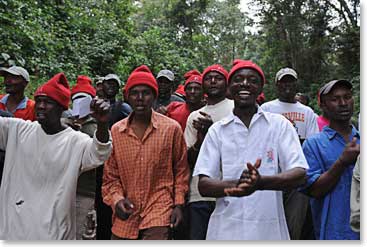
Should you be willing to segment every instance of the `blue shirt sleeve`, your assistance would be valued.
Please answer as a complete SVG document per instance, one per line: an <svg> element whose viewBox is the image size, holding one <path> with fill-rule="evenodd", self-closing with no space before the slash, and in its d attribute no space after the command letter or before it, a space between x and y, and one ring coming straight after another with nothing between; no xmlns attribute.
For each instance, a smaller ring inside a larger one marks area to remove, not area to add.
<svg viewBox="0 0 367 247"><path fill-rule="evenodd" d="M319 150L317 150L317 146L315 142L313 142L311 137L311 139L307 139L303 144L303 151L306 159L309 166L309 168L306 172L307 180L305 185L300 188L300 192L306 193L309 187L320 177L323 172L322 166L321 166L320 162L322 159L318 156Z"/></svg>

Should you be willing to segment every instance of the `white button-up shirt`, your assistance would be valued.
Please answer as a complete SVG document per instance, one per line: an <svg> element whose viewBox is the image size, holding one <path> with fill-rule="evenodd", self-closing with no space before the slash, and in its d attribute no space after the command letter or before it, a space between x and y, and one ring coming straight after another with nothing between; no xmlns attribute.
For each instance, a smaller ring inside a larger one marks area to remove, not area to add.
<svg viewBox="0 0 367 247"><path fill-rule="evenodd" d="M232 113L225 118L213 124L209 130L201 147L193 175L205 175L215 179L226 180L239 179L248 162L255 163L257 158L261 158L262 162L258 172L262 175L273 175L297 167L308 168L296 131L289 121L281 115L265 112L258 108L258 112L254 115L248 129L239 118ZM215 210L210 218L206 239L211 240L289 240L289 235L285 218L282 199L282 191L255 191L251 196L241 197L227 197L217 198Z"/></svg>

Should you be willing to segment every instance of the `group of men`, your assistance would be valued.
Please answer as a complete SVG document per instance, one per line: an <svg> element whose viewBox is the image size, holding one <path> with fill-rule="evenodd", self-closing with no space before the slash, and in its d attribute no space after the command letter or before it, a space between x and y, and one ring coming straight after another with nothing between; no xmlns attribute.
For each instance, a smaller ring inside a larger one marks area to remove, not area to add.
<svg viewBox="0 0 367 247"><path fill-rule="evenodd" d="M359 172L353 170L360 151L358 130L351 124L354 100L351 82L344 80L332 80L319 89L319 103L329 122L320 132L316 115L311 108L298 102L296 95L298 75L292 68L281 68L275 76L278 99L258 105L266 80L263 70L252 61L236 59L229 72L218 64L210 65L201 73L195 69L186 73L182 91L173 92L174 74L168 70L161 70L156 77L146 65L139 66L130 74L124 87L116 74L105 75L94 88L88 76L79 76L76 85L70 90L68 81L63 73L57 74L37 89L33 101L24 96L24 90L30 80L28 72L20 67L0 68L0 74L4 79L6 95L0 96L0 150L4 151L2 178L0 186L0 239L18 240L27 239L76 239L76 193L83 186L82 181L93 181L94 196L97 213L97 239L123 239L166 240L170 239L223 240L359 239L359 186ZM123 86L124 101L116 100L116 95Z"/></svg>

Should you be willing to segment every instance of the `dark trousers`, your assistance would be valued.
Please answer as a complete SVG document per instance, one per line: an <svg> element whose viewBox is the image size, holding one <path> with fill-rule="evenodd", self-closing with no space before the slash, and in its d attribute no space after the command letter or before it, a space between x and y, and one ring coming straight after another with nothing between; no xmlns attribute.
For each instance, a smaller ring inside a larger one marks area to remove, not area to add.
<svg viewBox="0 0 367 247"><path fill-rule="evenodd" d="M301 236L301 240L315 240L314 230L313 225L312 213L310 205L309 204L307 211L306 217L302 230Z"/></svg>
<svg viewBox="0 0 367 247"><path fill-rule="evenodd" d="M190 240L190 225L189 210L189 206L187 205L183 207L183 220L176 228L172 230L171 234L172 234L171 238L175 240Z"/></svg>
<svg viewBox="0 0 367 247"><path fill-rule="evenodd" d="M169 235L170 229L168 226L159 226L157 227L153 227L145 229L139 231L139 235L137 240L167 240L169 239ZM112 233L111 236L111 240L130 240L126 238L121 238L117 236Z"/></svg>
<svg viewBox="0 0 367 247"><path fill-rule="evenodd" d="M312 219L309 208L310 208L309 203L309 198L305 195L301 193L295 189L293 190L285 191L283 194L285 215L291 240L302 240L306 236L308 236L307 239L312 237L313 231Z"/></svg>
<svg viewBox="0 0 367 247"><path fill-rule="evenodd" d="M103 169L103 165L96 168L96 187L95 200L96 218L97 222L96 235L96 239L99 240L110 240L111 238L112 218L112 210L109 206L104 203L102 198L101 191L102 183Z"/></svg>
<svg viewBox="0 0 367 247"><path fill-rule="evenodd" d="M190 239L193 240L205 240L209 221L211 215L215 208L215 202L213 201L197 201L199 202L195 202L189 203L190 225Z"/></svg>

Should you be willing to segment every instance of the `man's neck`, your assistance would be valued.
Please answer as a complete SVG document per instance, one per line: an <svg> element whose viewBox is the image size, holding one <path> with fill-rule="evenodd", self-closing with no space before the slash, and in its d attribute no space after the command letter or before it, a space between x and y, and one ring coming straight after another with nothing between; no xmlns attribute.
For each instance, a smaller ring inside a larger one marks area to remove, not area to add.
<svg viewBox="0 0 367 247"><path fill-rule="evenodd" d="M293 98L295 97L291 98L280 98L279 96L279 99L278 97L279 101L286 103L296 103L297 101Z"/></svg>
<svg viewBox="0 0 367 247"><path fill-rule="evenodd" d="M207 100L207 105L214 105L222 101L226 98L225 95L224 96L216 97L217 96L213 97L208 97Z"/></svg>
<svg viewBox="0 0 367 247"><path fill-rule="evenodd" d="M201 108L202 106L203 108L203 106L202 102L193 103L189 103L187 102L188 107L190 111L191 112L195 111Z"/></svg>
<svg viewBox="0 0 367 247"><path fill-rule="evenodd" d="M110 104L114 104L116 102L116 98L114 97L110 98L108 98Z"/></svg>
<svg viewBox="0 0 367 247"><path fill-rule="evenodd" d="M338 133L343 136L346 141L348 141L350 133L351 135L352 129L352 128L350 124L350 121L335 121L331 120L329 126L330 128L334 130Z"/></svg>
<svg viewBox="0 0 367 247"><path fill-rule="evenodd" d="M143 115L139 115L135 113L133 114L131 122L132 124L135 123L133 124L144 125L149 125L149 124L151 120L152 115L152 111L151 111L148 113Z"/></svg>
<svg viewBox="0 0 367 247"><path fill-rule="evenodd" d="M23 93L18 93L16 94L9 94L6 104L6 107L9 112L13 112L15 111L17 107L24 98L25 97Z"/></svg>
<svg viewBox="0 0 367 247"><path fill-rule="evenodd" d="M235 107L233 111L234 115L236 115L245 125L248 128L250 124L251 120L253 116L257 111L257 106L255 105L251 107L242 108L238 107L235 106Z"/></svg>
<svg viewBox="0 0 367 247"><path fill-rule="evenodd" d="M170 99L171 95L166 95L164 96L160 96L158 99L159 102L163 102L171 100Z"/></svg>
<svg viewBox="0 0 367 247"><path fill-rule="evenodd" d="M58 133L65 129L65 127L61 125L61 122L60 121L57 123L46 125L41 125L41 126L45 133L49 135L53 135Z"/></svg>
<svg viewBox="0 0 367 247"><path fill-rule="evenodd" d="M9 94L7 101L7 104L14 104L18 105L25 97L23 92L15 94Z"/></svg>
<svg viewBox="0 0 367 247"><path fill-rule="evenodd" d="M137 115L135 114L132 116L131 125L130 125L135 134L138 138L138 139L142 140L149 125L151 121L151 116L152 112L149 113L151 114L141 115Z"/></svg>

